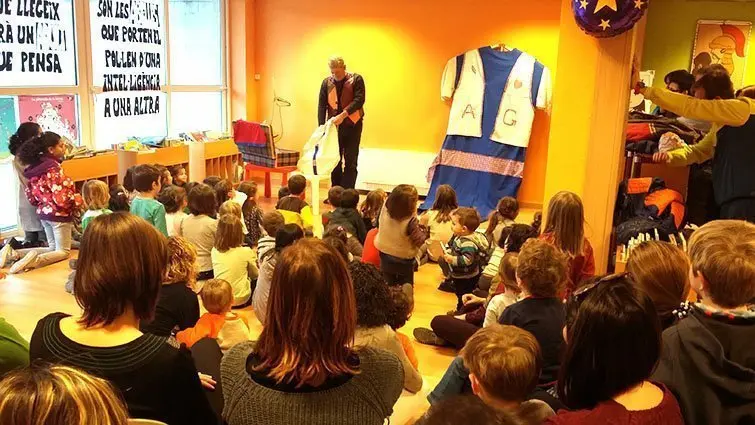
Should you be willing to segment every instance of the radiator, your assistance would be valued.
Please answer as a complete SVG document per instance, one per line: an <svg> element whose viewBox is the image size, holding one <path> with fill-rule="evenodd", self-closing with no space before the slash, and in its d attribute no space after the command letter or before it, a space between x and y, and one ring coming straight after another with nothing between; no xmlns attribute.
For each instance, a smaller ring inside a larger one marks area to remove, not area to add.
<svg viewBox="0 0 755 425"><path fill-rule="evenodd" d="M438 153L369 148L361 148L359 156L358 177L355 187L359 190L371 191L379 188L389 192L396 186L400 184L410 184L415 186L420 196L426 196L431 185L426 181L427 171Z"/></svg>

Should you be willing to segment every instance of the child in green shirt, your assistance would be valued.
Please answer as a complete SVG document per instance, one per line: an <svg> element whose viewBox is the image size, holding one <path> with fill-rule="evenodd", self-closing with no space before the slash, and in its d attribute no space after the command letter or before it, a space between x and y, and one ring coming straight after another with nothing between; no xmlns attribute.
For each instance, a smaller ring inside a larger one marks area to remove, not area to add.
<svg viewBox="0 0 755 425"><path fill-rule="evenodd" d="M145 164L135 167L133 175L133 182L135 190L139 193L131 202L130 212L135 215L140 216L152 224L162 233L167 237L168 236L165 207L155 199L161 188L161 180L162 174L158 168L153 165Z"/></svg>
<svg viewBox="0 0 755 425"><path fill-rule="evenodd" d="M110 198L109 190L106 184L99 180L89 180L82 186L82 196L87 209L82 218L82 233L83 233L91 220L96 217L105 214L109 214L113 212L109 209L108 209Z"/></svg>

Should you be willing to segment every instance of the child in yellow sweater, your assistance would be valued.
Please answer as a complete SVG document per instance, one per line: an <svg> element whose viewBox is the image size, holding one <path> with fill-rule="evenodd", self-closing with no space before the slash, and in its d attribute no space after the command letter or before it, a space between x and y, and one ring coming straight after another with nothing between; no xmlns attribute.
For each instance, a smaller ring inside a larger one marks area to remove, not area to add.
<svg viewBox="0 0 755 425"><path fill-rule="evenodd" d="M190 348L198 341L206 337L216 339L221 349L224 353L234 345L249 340L250 332L248 324L244 318L231 310L233 302L233 289L227 281L219 279L211 279L206 282L200 293L201 300L207 312L201 316L193 328L188 328L176 334L177 340Z"/></svg>

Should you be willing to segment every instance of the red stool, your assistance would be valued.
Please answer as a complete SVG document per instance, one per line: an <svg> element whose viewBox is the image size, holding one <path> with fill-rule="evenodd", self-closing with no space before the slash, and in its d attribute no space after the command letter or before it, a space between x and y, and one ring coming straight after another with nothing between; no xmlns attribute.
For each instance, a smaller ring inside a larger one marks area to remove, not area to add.
<svg viewBox="0 0 755 425"><path fill-rule="evenodd" d="M271 177L271 173L282 173L282 185L287 185L288 177L289 173L297 170L297 166L275 167L266 167L249 163L246 163L244 169L244 180L251 180L251 174L256 171L260 171L265 173L265 186L264 195L267 199L272 197Z"/></svg>

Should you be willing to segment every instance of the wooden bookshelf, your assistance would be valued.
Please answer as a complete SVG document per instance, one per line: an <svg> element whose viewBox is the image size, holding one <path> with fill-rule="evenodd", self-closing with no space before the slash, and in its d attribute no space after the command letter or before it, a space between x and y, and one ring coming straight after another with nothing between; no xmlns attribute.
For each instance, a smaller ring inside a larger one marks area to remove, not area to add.
<svg viewBox="0 0 755 425"><path fill-rule="evenodd" d="M234 183L238 181L236 170L238 166L243 166L241 155L232 139L225 139L217 141L204 143L204 156L200 155L195 161L190 161L189 146L185 145L160 148L143 152L115 151L87 158L81 158L64 161L62 165L66 175L72 179L78 188L86 181L92 179L99 179L110 185L122 182L122 176L127 168L133 165L146 164L159 164L167 166L183 165L189 174L190 167L203 167L205 172L200 175L216 175L230 180Z"/></svg>

